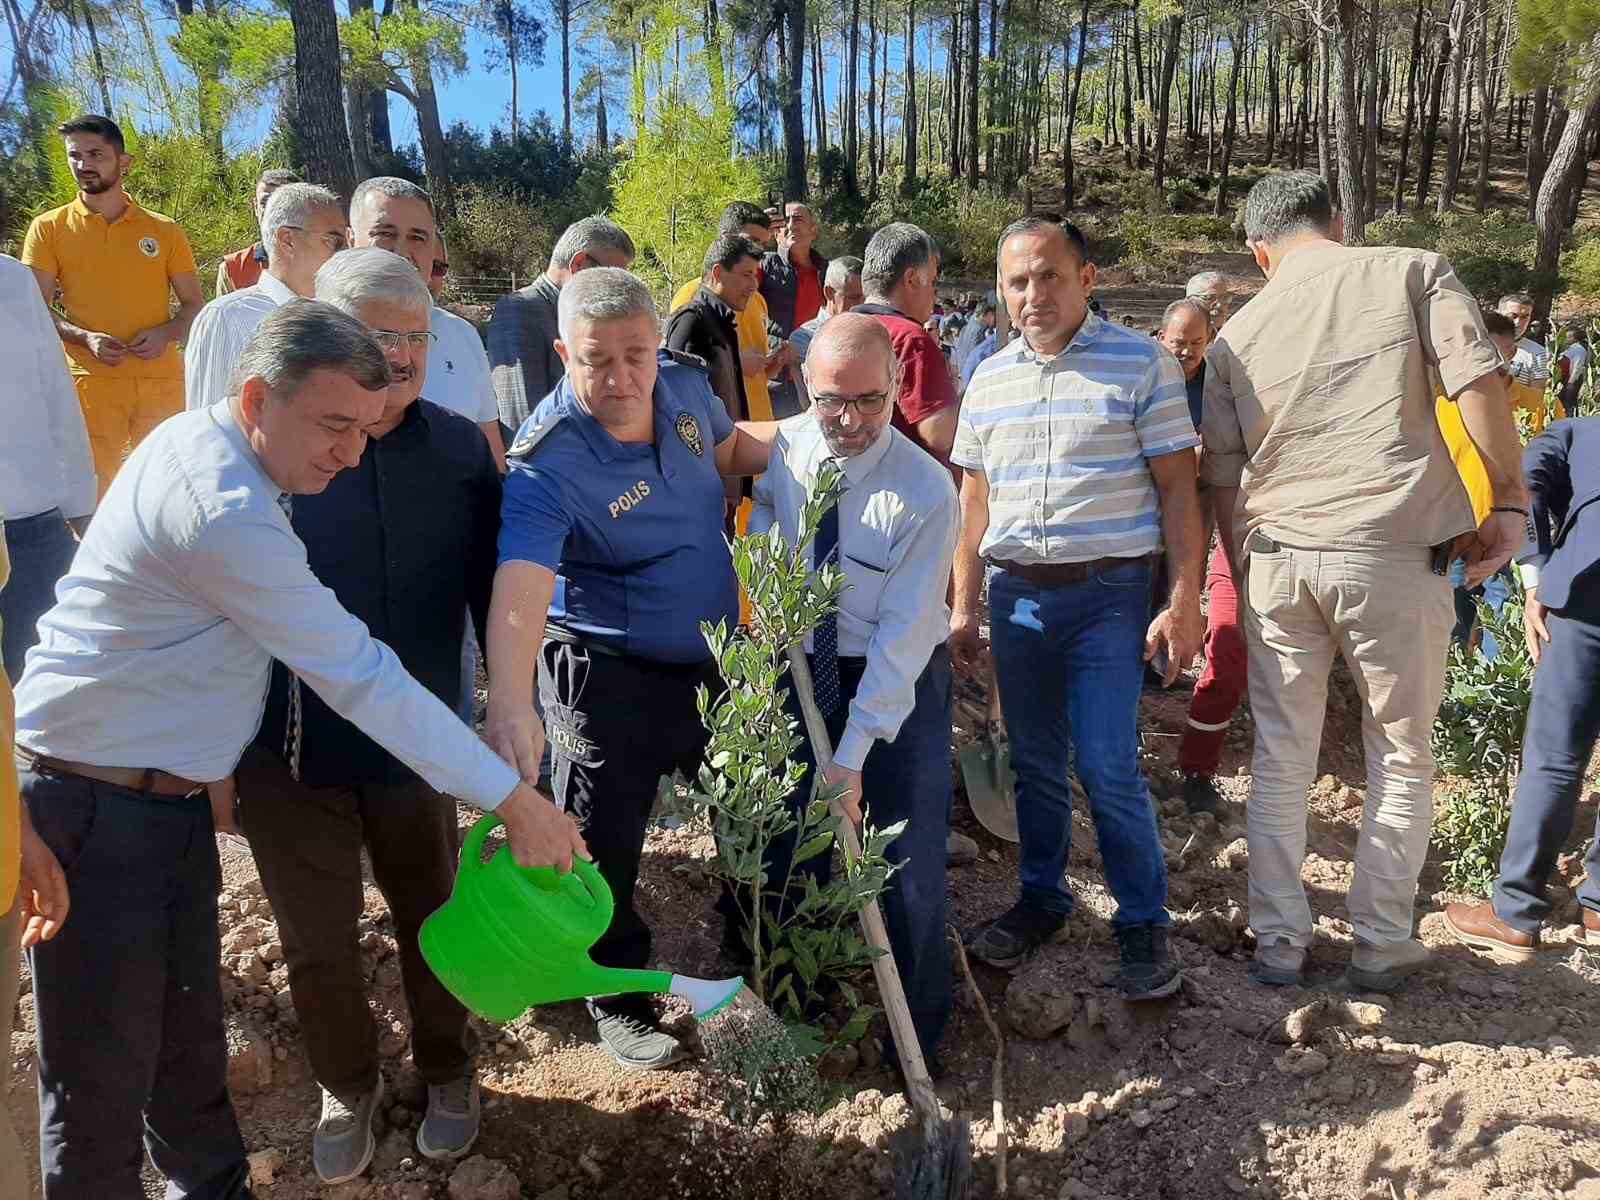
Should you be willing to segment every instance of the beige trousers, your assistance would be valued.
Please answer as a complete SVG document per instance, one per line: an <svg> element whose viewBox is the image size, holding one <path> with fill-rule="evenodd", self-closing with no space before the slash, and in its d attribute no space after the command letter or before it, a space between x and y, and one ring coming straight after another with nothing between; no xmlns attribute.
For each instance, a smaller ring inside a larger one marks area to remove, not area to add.
<svg viewBox="0 0 1600 1200"><path fill-rule="evenodd" d="M0 916L0 1051L5 1051L0 1063L10 1064L9 1048L12 1024L19 988L20 960L20 904L14 902L9 912ZM31 1195L28 1172L21 1143L12 1124L4 1095L10 1084L9 1079L0 1074L0 1197L24 1200Z"/></svg>
<svg viewBox="0 0 1600 1200"><path fill-rule="evenodd" d="M1398 548L1362 552L1283 549L1248 554L1242 621L1248 647L1249 691L1256 728L1248 818L1250 922L1261 944L1282 940L1302 949L1312 942L1312 917L1300 875L1307 842L1307 792L1314 781L1327 701L1328 676L1336 653L1343 653L1360 692L1368 786L1348 906L1357 939L1381 948L1412 937L1414 894L1429 842L1434 766L1429 737L1442 697L1444 673L1454 616L1451 585L1431 571L1426 549Z"/></svg>

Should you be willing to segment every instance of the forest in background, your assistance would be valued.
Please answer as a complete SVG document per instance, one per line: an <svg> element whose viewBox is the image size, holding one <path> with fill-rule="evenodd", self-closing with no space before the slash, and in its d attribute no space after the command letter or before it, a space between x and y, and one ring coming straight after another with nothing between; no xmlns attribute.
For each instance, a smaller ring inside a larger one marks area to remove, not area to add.
<svg viewBox="0 0 1600 1200"><path fill-rule="evenodd" d="M1546 307L1559 292L1600 296L1600 255L1579 220L1591 162L1600 152L1600 9L1572 0L1302 0L742 0L0 0L13 53L0 94L0 239L16 237L31 214L72 194L52 126L71 111L100 108L125 121L135 144L134 193L184 222L205 262L250 239L250 182L261 165L289 165L345 194L363 176L395 172L424 182L441 206L458 274L532 275L567 221L593 211L612 211L642 243L641 269L661 285L694 274L721 205L731 198L810 199L828 229L825 250L858 249L873 227L895 218L921 222L941 240L948 268L979 277L991 269L994 233L1021 210L1059 212L1083 221L1108 259L1159 274L1174 244L1237 245L1236 210L1249 183L1269 168L1320 169L1339 196L1349 240L1408 242L1449 252L1476 288L1531 287ZM438 87L470 69L505 80L505 108L447 128L440 119ZM559 66L559 96L532 94L526 78L547 60Z"/></svg>

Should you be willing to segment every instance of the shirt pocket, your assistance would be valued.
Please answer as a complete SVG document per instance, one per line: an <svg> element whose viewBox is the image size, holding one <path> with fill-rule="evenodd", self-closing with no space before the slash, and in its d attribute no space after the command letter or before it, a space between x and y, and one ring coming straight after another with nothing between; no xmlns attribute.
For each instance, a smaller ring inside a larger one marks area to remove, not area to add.
<svg viewBox="0 0 1600 1200"><path fill-rule="evenodd" d="M1063 448L1068 451L1069 463L1072 451L1092 454L1097 444L1103 447L1108 436L1132 435L1135 413L1133 404L1121 389L1079 376L1057 378L1050 390L1050 427L1044 448L1054 457L1061 457Z"/></svg>
<svg viewBox="0 0 1600 1200"><path fill-rule="evenodd" d="M876 623L881 606L887 578L887 568L865 558L849 554L841 554L841 564L845 574L847 585L840 597L840 610L863 622Z"/></svg>

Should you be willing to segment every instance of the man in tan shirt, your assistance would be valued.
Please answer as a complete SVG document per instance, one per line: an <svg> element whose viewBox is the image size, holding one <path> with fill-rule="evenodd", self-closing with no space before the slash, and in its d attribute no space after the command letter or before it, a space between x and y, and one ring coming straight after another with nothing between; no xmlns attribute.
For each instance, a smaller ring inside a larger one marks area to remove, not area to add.
<svg viewBox="0 0 1600 1200"><path fill-rule="evenodd" d="M1257 729L1248 820L1250 920L1258 939L1254 974L1262 983L1295 984L1312 938L1312 918L1299 875L1306 845L1306 796L1315 775L1329 672L1335 654L1344 653L1362 695L1368 790L1349 906L1356 939L1349 979L1362 990L1389 990L1427 963L1427 950L1412 937L1414 891L1429 838L1434 763L1428 739L1439 706L1453 614L1452 589L1440 566L1464 556L1470 587L1504 564L1520 541L1527 508L1516 435L1498 362L1472 299L1439 255L1406 248L1344 247L1326 183L1313 172L1270 175L1252 188L1244 210L1247 243L1269 283L1223 328L1208 357L1202 477L1214 487L1220 533L1243 592L1250 693ZM1493 486L1494 508L1479 527L1434 419L1434 397L1440 391L1456 403Z"/></svg>

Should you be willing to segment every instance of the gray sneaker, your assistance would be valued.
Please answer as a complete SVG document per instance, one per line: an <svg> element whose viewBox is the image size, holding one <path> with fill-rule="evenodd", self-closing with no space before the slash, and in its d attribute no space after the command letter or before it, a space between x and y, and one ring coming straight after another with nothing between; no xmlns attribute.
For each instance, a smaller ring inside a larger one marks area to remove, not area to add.
<svg viewBox="0 0 1600 1200"><path fill-rule="evenodd" d="M1346 976L1347 982L1357 990L1388 993L1397 989L1405 979L1429 966L1432 960L1431 952L1417 939L1407 939L1401 942L1381 947L1358 940L1352 954L1351 964Z"/></svg>
<svg viewBox="0 0 1600 1200"><path fill-rule="evenodd" d="M1270 986L1299 986L1302 981L1302 972L1306 953L1304 949L1295 947L1285 938L1272 938L1257 944L1250 973L1257 982Z"/></svg>
<svg viewBox="0 0 1600 1200"><path fill-rule="evenodd" d="M321 1114L314 1138L313 1161L317 1176L326 1184L339 1184L359 1177L367 1168L375 1152L376 1138L373 1126L379 1102L383 1094L383 1082L380 1075L376 1087L348 1103L323 1088Z"/></svg>
<svg viewBox="0 0 1600 1200"><path fill-rule="evenodd" d="M595 1020L601 1043L619 1064L632 1070L655 1070L667 1067L685 1057L686 1051L677 1039L660 1028L653 1008L643 996L620 996L589 1002L588 1009Z"/></svg>
<svg viewBox="0 0 1600 1200"><path fill-rule="evenodd" d="M416 1136L417 1149L426 1158L437 1160L459 1159L468 1152L479 1134L481 1125L479 1085L475 1075L470 1074L444 1085L429 1085L426 1114Z"/></svg>

